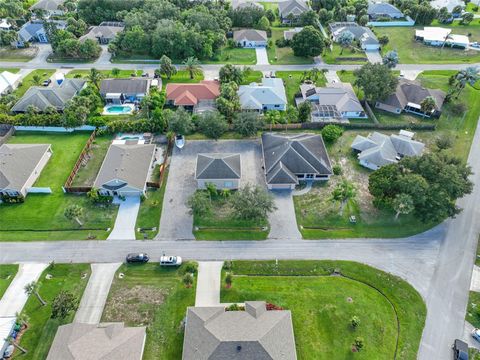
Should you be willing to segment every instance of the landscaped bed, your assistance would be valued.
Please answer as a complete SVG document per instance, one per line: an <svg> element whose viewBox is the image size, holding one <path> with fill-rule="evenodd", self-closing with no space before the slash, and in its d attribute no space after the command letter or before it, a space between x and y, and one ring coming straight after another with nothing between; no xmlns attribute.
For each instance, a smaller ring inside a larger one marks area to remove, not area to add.
<svg viewBox="0 0 480 360"><path fill-rule="evenodd" d="M195 280L192 287L186 288L182 281L186 267L185 263L179 268L162 268L157 264L151 263L143 265L122 265L117 272L112 284L102 318L102 322L123 321L128 326L147 326L147 336L143 358L144 360L157 359L181 359L184 331L181 323L186 315L187 306L193 306L195 301ZM118 276L119 272L125 274L121 280Z"/></svg>
<svg viewBox="0 0 480 360"><path fill-rule="evenodd" d="M102 207L96 206L85 196L64 194L62 188L91 133L79 132L62 134L56 133L24 132L18 132L10 139L9 143L44 144L52 144L52 150L53 154L34 185L41 187L49 187L53 190L51 194L28 194L23 204L1 204L0 209L0 241L60 240L79 239L85 239L90 236L95 236L99 239L105 239L108 235L106 229L112 228L116 215L117 210L116 206ZM84 208L84 214L81 218L83 226L74 221L67 219L64 215L64 211L68 206L74 204Z"/></svg>
<svg viewBox="0 0 480 360"><path fill-rule="evenodd" d="M53 300L58 293L63 290L72 293L79 302L89 279L90 269L89 264L56 264L50 266L43 272L38 281L39 293L42 298L47 302L47 306L42 306L34 294L30 296L22 312L28 317L28 328L21 338L20 345L29 351L24 355L16 349L14 359L28 360L30 359L41 360L46 359L47 355L56 333L58 326L72 322L75 312L71 312L65 319L51 319L52 305ZM51 279L46 278L47 274L53 275Z"/></svg>
<svg viewBox="0 0 480 360"><path fill-rule="evenodd" d="M292 318L298 359L311 359L314 353L316 359L356 358L363 359L415 359L425 321L426 308L419 294L407 283L399 278L359 263L340 261L243 261L234 261L230 270L233 274L232 287L228 289L223 287L221 291L221 301L226 303L262 300L292 311ZM355 337L362 337L365 345L360 352L353 354L351 348ZM350 323L352 316L357 316L361 323L355 331ZM331 276L334 270L344 276Z"/></svg>
<svg viewBox="0 0 480 360"><path fill-rule="evenodd" d="M106 78L129 78L133 75L137 76L141 76L143 72L142 70L120 70L118 74L114 75L111 70L97 70ZM68 78L86 78L90 75L90 70L72 70L67 73L65 77ZM153 76L153 72L151 75Z"/></svg>
<svg viewBox="0 0 480 360"><path fill-rule="evenodd" d="M7 265L0 265L0 299L2 298L5 292L15 276L18 270L18 265L14 264L9 264Z"/></svg>

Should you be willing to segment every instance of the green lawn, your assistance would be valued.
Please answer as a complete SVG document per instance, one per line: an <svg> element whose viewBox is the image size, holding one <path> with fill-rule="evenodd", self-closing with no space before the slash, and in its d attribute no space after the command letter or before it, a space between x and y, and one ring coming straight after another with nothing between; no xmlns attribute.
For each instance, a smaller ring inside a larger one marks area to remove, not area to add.
<svg viewBox="0 0 480 360"><path fill-rule="evenodd" d="M342 54L342 48L338 44L334 43L332 50L326 48L321 56L324 62L328 64L362 64L368 62L366 55L362 50L361 52L354 49L344 49Z"/></svg>
<svg viewBox="0 0 480 360"><path fill-rule="evenodd" d="M285 27L281 27L277 28L273 27L271 28L272 34L270 39L271 45L267 49L268 57L270 64L276 65L297 64L310 64L314 62L312 58L294 56L292 49L288 47L281 48L277 47L275 43L277 39L283 39L283 34L285 30L289 29Z"/></svg>
<svg viewBox="0 0 480 360"><path fill-rule="evenodd" d="M470 2L469 1L466 5L465 11L475 13L473 14L477 14L480 13L478 5L476 5ZM476 10L476 11L474 10L475 8Z"/></svg>
<svg viewBox="0 0 480 360"><path fill-rule="evenodd" d="M103 136L97 136L91 146L89 151L90 157L86 165L81 167L77 173L71 186L93 186L94 182L102 164L105 156L111 143L112 137L108 135Z"/></svg>
<svg viewBox="0 0 480 360"><path fill-rule="evenodd" d="M139 228L151 229L156 227L156 230L145 230L144 232L148 239L153 239L158 232L166 186L168 177L168 169L167 167L162 186L158 189L151 189L147 191L146 199L142 201L135 225L136 230ZM136 239L145 239L143 233L136 231Z"/></svg>
<svg viewBox="0 0 480 360"><path fill-rule="evenodd" d="M78 132L67 134L18 132L8 142L13 143L45 143L52 144L52 156L36 182L35 186L52 188L52 194L28 194L23 204L6 204L0 205L0 241L14 240L18 241L72 239L85 239L90 232L101 240L107 237L106 229L112 227L116 216L117 207L100 208L94 205L84 196L63 194L62 188L90 134L86 132ZM79 226L76 222L66 219L64 215L65 208L72 204L76 204L84 208L83 227Z"/></svg>
<svg viewBox="0 0 480 360"><path fill-rule="evenodd" d="M131 78L133 73L137 76L141 76L143 72L142 70L120 70L120 72L116 77L112 74L111 70L99 70L100 73L106 78ZM90 70L72 70L66 74L66 78L87 78L90 73Z"/></svg>
<svg viewBox="0 0 480 360"><path fill-rule="evenodd" d="M480 293L478 292L470 291L469 294L469 300L467 305L466 320L476 328L480 328Z"/></svg>
<svg viewBox="0 0 480 360"><path fill-rule="evenodd" d="M17 73L21 70L18 68L1 68L0 66L0 73L4 71L7 71L13 73Z"/></svg>
<svg viewBox="0 0 480 360"><path fill-rule="evenodd" d="M268 222L260 219L251 221L247 220L241 220L234 217L234 212L227 200L219 195L212 199L212 211L209 215L198 216L194 215L194 228L193 232L197 240L266 240L269 230L263 230L264 227L268 227Z"/></svg>
<svg viewBox="0 0 480 360"><path fill-rule="evenodd" d="M260 71L254 70L252 70L248 72L247 76L245 76L243 81L242 84L243 85L247 85L253 82L255 82L260 83L263 77L263 73Z"/></svg>
<svg viewBox="0 0 480 360"><path fill-rule="evenodd" d="M217 64L215 63L224 64L228 64L249 65L253 65L257 62L255 49L237 48L230 48L226 47L221 50L220 54L217 59L207 60L203 60L200 62L207 64Z"/></svg>
<svg viewBox="0 0 480 360"><path fill-rule="evenodd" d="M41 78L41 82L48 79L49 78L54 74L55 70L51 69L50 70L46 69L38 69L33 71L26 76L21 80L21 82L17 88L13 93L14 94L19 98L32 86L34 86L34 83L32 82L33 78L35 75L39 75Z"/></svg>
<svg viewBox="0 0 480 360"><path fill-rule="evenodd" d="M39 287L39 293L43 299L47 302L47 306L42 306L34 295L30 296L22 312L29 316L28 329L21 338L20 345L28 350L28 353L23 355L17 350L13 359L24 360L45 360L56 333L58 326L72 322L74 315L74 311L64 320L51 318L51 305L53 300L58 293L63 290L73 293L79 302L87 284L90 272L90 268L89 264L55 264L53 268L48 268L43 272L38 281ZM53 277L49 281L44 277L50 273Z"/></svg>
<svg viewBox="0 0 480 360"><path fill-rule="evenodd" d="M203 72L199 75L194 76L194 79L191 79L189 74L188 71L184 70L178 70L176 74L169 79L166 79L168 78L162 76L162 85L165 90L166 83L195 83L199 82L204 79L204 77Z"/></svg>
<svg viewBox="0 0 480 360"><path fill-rule="evenodd" d="M377 36L386 35L389 37L389 43L382 48L382 54L394 49L398 51L400 63L474 63L480 61L480 52L472 50L453 49L446 47L442 48L425 45L421 42L414 41L415 30L424 27L384 27L375 29ZM471 34L470 41L480 41L480 27L479 20L475 19L470 25L466 26L455 23L451 25L439 25L445 28L452 28L452 33L466 35ZM435 24L431 26L440 26Z"/></svg>
<svg viewBox="0 0 480 360"><path fill-rule="evenodd" d="M221 302L242 302L248 300L264 300L291 310L298 359L311 359L314 353L316 359L394 359L397 337L398 339L397 359L415 359L425 321L426 309L421 297L408 283L394 276L359 263L340 261L278 261L235 261L232 266L233 280L231 289L221 288ZM361 352L355 354L351 353L351 345L357 336L364 337L364 347ZM351 328L349 321L353 315L359 316L361 323L356 331ZM334 269L340 272L344 277L330 275Z"/></svg>
<svg viewBox="0 0 480 360"><path fill-rule="evenodd" d="M2 298L5 292L18 271L18 265L14 264L10 264L6 265L0 265L0 299Z"/></svg>
<svg viewBox="0 0 480 360"><path fill-rule="evenodd" d="M300 91L299 87L301 83L304 76L304 71L277 71L276 74L277 77L283 79L285 84L287 99L290 105L295 105L294 98L296 93ZM326 82L326 79L323 73L318 73L318 79L316 82L316 86L325 86Z"/></svg>
<svg viewBox="0 0 480 360"><path fill-rule="evenodd" d="M20 49L13 49L10 47L0 47L0 61L11 62L27 62L31 60L35 57L36 52L34 48Z"/></svg>
<svg viewBox="0 0 480 360"><path fill-rule="evenodd" d="M122 265L117 272L125 275L123 279L119 279L116 275L113 281L102 318L102 322L123 321L128 326L147 326L147 336L144 353L143 360L163 359L168 360L181 359L184 331L181 323L186 315L186 308L195 304L195 285L186 289L182 282L185 264L178 269L174 268L160 268L158 264L151 263L142 265Z"/></svg>

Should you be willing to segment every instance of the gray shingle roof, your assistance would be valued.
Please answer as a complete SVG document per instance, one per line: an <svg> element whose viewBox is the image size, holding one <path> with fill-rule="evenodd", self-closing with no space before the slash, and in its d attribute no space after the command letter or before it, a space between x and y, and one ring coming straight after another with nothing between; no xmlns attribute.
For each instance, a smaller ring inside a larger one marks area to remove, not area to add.
<svg viewBox="0 0 480 360"><path fill-rule="evenodd" d="M111 181L116 179L121 181L136 189L143 190L148 178L151 163L156 147L154 144L112 144L109 148L93 186L99 188Z"/></svg>
<svg viewBox="0 0 480 360"><path fill-rule="evenodd" d="M363 27L354 22L335 22L330 24L329 25L329 29L332 34L335 41L340 35L342 33L346 31L350 31L354 36L355 40L359 41L363 44L379 44L378 40L376 36L369 27Z"/></svg>
<svg viewBox="0 0 480 360"><path fill-rule="evenodd" d="M60 86L55 83L50 87L36 86L30 87L18 102L12 107L11 111L16 112L25 112L29 106L34 106L43 112L48 107L53 107L59 110L63 110L67 102L70 100L84 87L86 80L80 79L65 79Z"/></svg>
<svg viewBox="0 0 480 360"><path fill-rule="evenodd" d="M228 154L215 153L211 154L197 154L197 162L195 179L210 180L235 179L241 179L241 165L240 154Z"/></svg>
<svg viewBox="0 0 480 360"><path fill-rule="evenodd" d="M45 154L49 150L51 146L50 144L5 144L0 147L0 190L6 188L18 191L22 189L26 182Z"/></svg>
<svg viewBox="0 0 480 360"><path fill-rule="evenodd" d="M79 38L80 41L85 41L86 39L97 40L98 38L111 39L115 38L116 34L121 32L124 30L124 26L110 26L103 25L99 26L93 26L89 29L88 33L84 35Z"/></svg>
<svg viewBox="0 0 480 360"><path fill-rule="evenodd" d="M301 0L289 0L287 1L283 1L278 3L279 13L282 18L286 18L291 14L295 16L299 16L300 14L309 10L307 3Z"/></svg>
<svg viewBox="0 0 480 360"><path fill-rule="evenodd" d="M246 8L251 7L255 7L261 9L265 8L259 3L253 1L247 0L232 0L232 1L231 5L233 10Z"/></svg>
<svg viewBox="0 0 480 360"><path fill-rule="evenodd" d="M130 78L128 79L105 79L101 81L100 89L100 93L103 97L108 93L136 94L147 94L151 83L151 79L143 78Z"/></svg>
<svg viewBox="0 0 480 360"><path fill-rule="evenodd" d="M245 39L248 41L267 41L267 35L266 31L261 30L249 29L240 29L242 30L238 30L234 31L233 36L234 40L238 42L239 41L243 41L241 40Z"/></svg>
<svg viewBox="0 0 480 360"><path fill-rule="evenodd" d="M33 10L38 9L46 11L51 11L58 10L59 6L63 4L65 0L39 0L39 1L34 4L34 5L29 8Z"/></svg>
<svg viewBox="0 0 480 360"><path fill-rule="evenodd" d="M183 352L182 360L292 360L296 360L296 354L291 315L291 311L267 311L265 302L245 302L245 311L225 311L225 307L188 307Z"/></svg>
<svg viewBox="0 0 480 360"><path fill-rule="evenodd" d="M124 323L94 324L72 323L59 327L56 334L48 355L47 360L141 360L143 352L146 331L146 327L124 327Z"/></svg>
<svg viewBox="0 0 480 360"><path fill-rule="evenodd" d="M367 10L367 14L374 17L384 16L388 16L392 18L399 18L403 17L403 13L394 6L388 3L384 2L381 2L377 3L370 3Z"/></svg>
<svg viewBox="0 0 480 360"><path fill-rule="evenodd" d="M305 174L328 175L332 174L331 164L321 135L309 134L284 135L272 133L264 133L262 136L262 145L264 158L267 183L277 178L277 172L279 172L279 163L281 162L280 168L284 167L288 172L283 169L281 174L282 178L291 177L291 174Z"/></svg>
<svg viewBox="0 0 480 360"><path fill-rule="evenodd" d="M436 104L435 108L438 112L442 108L446 95L446 93L441 90L424 88L419 82L405 79L400 79L394 93L390 95L384 100L378 100L379 103L402 109L409 103L420 105L425 98L430 96L434 98Z"/></svg>
<svg viewBox="0 0 480 360"><path fill-rule="evenodd" d="M239 88L238 93L242 110L243 109L252 110L263 110L263 105L286 105L287 101L285 89L282 78L262 78L262 84L253 83L248 85L241 85Z"/></svg>

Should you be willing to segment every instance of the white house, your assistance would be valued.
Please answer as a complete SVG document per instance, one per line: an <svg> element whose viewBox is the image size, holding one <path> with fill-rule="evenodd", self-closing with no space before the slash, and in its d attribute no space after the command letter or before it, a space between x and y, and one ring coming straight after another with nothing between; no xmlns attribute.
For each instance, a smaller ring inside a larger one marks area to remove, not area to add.
<svg viewBox="0 0 480 360"><path fill-rule="evenodd" d="M241 85L239 88L238 93L240 100L241 108L244 110L254 110L258 111L273 110L285 111L287 106L287 100L283 80L279 78L263 78L261 84L256 83L252 83L248 85Z"/></svg>
<svg viewBox="0 0 480 360"><path fill-rule="evenodd" d="M205 189L208 183L215 185L217 189L238 189L241 177L241 161L240 154L211 153L213 154L198 154L195 175L198 189Z"/></svg>
<svg viewBox="0 0 480 360"><path fill-rule="evenodd" d="M249 48L266 47L268 41L267 34L264 30L246 29L234 31L233 38L236 43L240 46L245 48Z"/></svg>
<svg viewBox="0 0 480 360"><path fill-rule="evenodd" d="M20 81L21 75L9 72L10 71L3 71L0 75L0 95L3 95L8 93L14 90Z"/></svg>
<svg viewBox="0 0 480 360"><path fill-rule="evenodd" d="M463 48L467 48L470 42L468 36L464 35L460 35L452 34L452 29L447 28L435 27L424 27L424 30L415 30L415 40L421 41L425 44L433 46L443 46Z"/></svg>
<svg viewBox="0 0 480 360"><path fill-rule="evenodd" d="M29 190L33 185L50 158L52 154L51 144L5 144L0 147L0 194L8 196L17 196L19 195L26 196Z"/></svg>

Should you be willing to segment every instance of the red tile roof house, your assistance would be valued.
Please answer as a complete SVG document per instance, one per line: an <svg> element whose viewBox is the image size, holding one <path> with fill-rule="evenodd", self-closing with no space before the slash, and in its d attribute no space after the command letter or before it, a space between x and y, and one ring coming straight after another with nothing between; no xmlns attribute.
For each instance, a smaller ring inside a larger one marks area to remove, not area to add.
<svg viewBox="0 0 480 360"><path fill-rule="evenodd" d="M199 83L188 83L184 84L180 83L170 83L166 85L167 103L168 105L177 106L182 106L195 112L200 112L203 110L214 108L215 100L220 95L220 82L213 80L204 80Z"/></svg>

